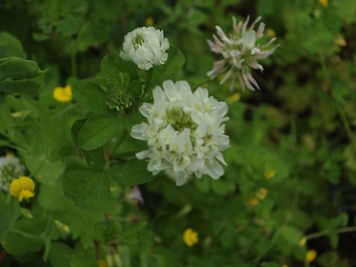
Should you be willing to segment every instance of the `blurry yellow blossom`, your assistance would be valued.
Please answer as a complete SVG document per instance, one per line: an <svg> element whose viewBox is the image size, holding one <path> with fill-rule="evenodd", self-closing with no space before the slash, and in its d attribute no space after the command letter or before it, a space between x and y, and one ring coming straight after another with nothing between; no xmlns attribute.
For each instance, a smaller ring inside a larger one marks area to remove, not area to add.
<svg viewBox="0 0 356 267"><path fill-rule="evenodd" d="M261 200L265 199L268 194L268 190L265 188L263 187L259 189L256 193L256 197L260 200Z"/></svg>
<svg viewBox="0 0 356 267"><path fill-rule="evenodd" d="M68 85L64 87L57 87L53 89L53 96L56 101L63 103L70 102L72 99L72 89L70 85Z"/></svg>
<svg viewBox="0 0 356 267"><path fill-rule="evenodd" d="M233 94L226 98L226 101L231 104L236 102L240 100L241 95L238 93L234 93L236 94Z"/></svg>
<svg viewBox="0 0 356 267"><path fill-rule="evenodd" d="M198 233L192 229L191 228L187 228L184 232L183 235L183 239L185 243L188 247L192 247L193 246L199 242L198 237Z"/></svg>
<svg viewBox="0 0 356 267"><path fill-rule="evenodd" d="M324 6L322 7L327 7L328 5L328 0L319 0L320 5Z"/></svg>
<svg viewBox="0 0 356 267"><path fill-rule="evenodd" d="M150 16L148 16L145 20L145 22L144 22L146 26L153 26L154 22L154 19Z"/></svg>
<svg viewBox="0 0 356 267"><path fill-rule="evenodd" d="M335 38L334 43L337 45L343 47L347 45L345 38L341 35L339 35Z"/></svg>
<svg viewBox="0 0 356 267"><path fill-rule="evenodd" d="M70 232L70 230L69 226L68 226L57 220L54 220L54 222L58 229L59 230L64 233L66 233L66 234Z"/></svg>
<svg viewBox="0 0 356 267"><path fill-rule="evenodd" d="M271 169L270 170L266 170L264 173L265 178L268 180L272 179L276 174L275 170Z"/></svg>
<svg viewBox="0 0 356 267"><path fill-rule="evenodd" d="M314 250L308 250L306 254L305 260L307 260L305 261L309 263L313 261L314 261L317 256L317 252Z"/></svg>
<svg viewBox="0 0 356 267"><path fill-rule="evenodd" d="M107 260L101 259L100 259L97 261L98 267L108 267L108 265L106 261Z"/></svg>
<svg viewBox="0 0 356 267"><path fill-rule="evenodd" d="M275 31L272 29L267 29L266 31L266 35L270 37L275 37L276 35Z"/></svg>
<svg viewBox="0 0 356 267"><path fill-rule="evenodd" d="M19 199L17 200L20 202L24 199L29 199L33 197L34 197L35 184L33 180L31 178L24 176L22 176L17 179L15 179L11 182L10 187L10 194L15 197Z"/></svg>
<svg viewBox="0 0 356 267"><path fill-rule="evenodd" d="M299 245L301 246L305 246L306 242L307 242L307 238L305 237L304 237L299 241Z"/></svg>
<svg viewBox="0 0 356 267"><path fill-rule="evenodd" d="M282 267L290 267L288 265L284 264L283 263Z"/></svg>
<svg viewBox="0 0 356 267"><path fill-rule="evenodd" d="M249 200L248 203L250 206L255 206L259 203L259 199L255 198L253 198Z"/></svg>

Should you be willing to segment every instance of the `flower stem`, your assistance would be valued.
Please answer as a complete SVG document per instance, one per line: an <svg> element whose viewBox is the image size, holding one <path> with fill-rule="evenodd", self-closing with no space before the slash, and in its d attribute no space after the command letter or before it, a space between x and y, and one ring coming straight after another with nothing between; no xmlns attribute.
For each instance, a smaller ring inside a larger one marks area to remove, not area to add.
<svg viewBox="0 0 356 267"><path fill-rule="evenodd" d="M153 68L151 68L147 73L146 78L144 84L142 95L142 101L148 92L148 89L150 85L152 79L153 73Z"/></svg>
<svg viewBox="0 0 356 267"><path fill-rule="evenodd" d="M356 139L352 131L349 123L347 119L346 115L344 111L341 107L338 106L338 103L331 91L331 96L334 100L336 104L337 111L340 117L344 127L346 133L352 145L356 147ZM327 82L327 84L330 90L332 89L331 80L328 68L326 63L326 59L325 56L321 56L321 60L320 60L322 68L323 74Z"/></svg>
<svg viewBox="0 0 356 267"><path fill-rule="evenodd" d="M308 240L319 238L328 234L330 232L326 231L321 231L319 232L313 233L306 236L304 237ZM356 230L356 226L349 226L351 227L346 227L340 228L334 232L337 234L341 234L344 233L355 232Z"/></svg>

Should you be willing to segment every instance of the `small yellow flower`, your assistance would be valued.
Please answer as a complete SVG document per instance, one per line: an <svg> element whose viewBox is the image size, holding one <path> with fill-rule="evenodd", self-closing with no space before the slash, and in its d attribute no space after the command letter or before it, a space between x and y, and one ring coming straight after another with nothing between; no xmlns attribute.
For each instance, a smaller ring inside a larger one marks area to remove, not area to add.
<svg viewBox="0 0 356 267"><path fill-rule="evenodd" d="M335 44L341 47L345 47L347 44L345 39L342 35L338 35L335 39L334 42Z"/></svg>
<svg viewBox="0 0 356 267"><path fill-rule="evenodd" d="M255 198L253 198L249 200L248 203L250 206L254 206L258 205L259 201L259 199Z"/></svg>
<svg viewBox="0 0 356 267"><path fill-rule="evenodd" d="M146 26L153 26L154 24L154 19L150 16L148 16L145 20L145 22L144 22Z"/></svg>
<svg viewBox="0 0 356 267"><path fill-rule="evenodd" d="M24 176L22 176L17 179L15 179L11 182L10 187L10 194L15 197L18 198L19 203L20 202L25 199L29 199L33 197L34 197L35 184L33 180L31 178Z"/></svg>
<svg viewBox="0 0 356 267"><path fill-rule="evenodd" d="M58 229L59 230L63 233L67 234L71 231L70 230L69 226L57 220L54 220L54 222Z"/></svg>
<svg viewBox="0 0 356 267"><path fill-rule="evenodd" d="M276 173L275 170L271 169L270 170L266 170L264 173L265 178L268 180L273 179L271 178L275 177Z"/></svg>
<svg viewBox="0 0 356 267"><path fill-rule="evenodd" d="M192 247L193 246L199 242L198 235L198 233L192 229L191 228L188 228L184 231L183 235L183 239L185 243L188 247Z"/></svg>
<svg viewBox="0 0 356 267"><path fill-rule="evenodd" d="M224 76L225 75L221 74L217 76L216 79L220 82L223 80Z"/></svg>
<svg viewBox="0 0 356 267"><path fill-rule="evenodd" d="M100 259L97 261L98 267L108 267L108 265L105 259Z"/></svg>
<svg viewBox="0 0 356 267"><path fill-rule="evenodd" d="M236 102L240 100L241 95L238 93L234 93L236 94L233 94L230 96L226 98L226 101L231 104Z"/></svg>
<svg viewBox="0 0 356 267"><path fill-rule="evenodd" d="M319 0L320 5L324 6L322 7L327 7L328 5L328 0Z"/></svg>
<svg viewBox="0 0 356 267"><path fill-rule="evenodd" d="M305 260L309 263L315 260L317 256L317 252L314 250L308 250L306 254Z"/></svg>
<svg viewBox="0 0 356 267"><path fill-rule="evenodd" d="M272 29L267 29L266 31L266 35L270 37L275 37L276 35L275 31Z"/></svg>
<svg viewBox="0 0 356 267"><path fill-rule="evenodd" d="M283 264L282 267L290 267L286 264Z"/></svg>
<svg viewBox="0 0 356 267"><path fill-rule="evenodd" d="M301 246L305 246L306 242L307 242L307 238L305 237L304 237L299 241L299 245Z"/></svg>
<svg viewBox="0 0 356 267"><path fill-rule="evenodd" d="M64 87L57 87L53 89L53 96L56 101L63 103L70 102L72 99L72 89L70 85L68 85Z"/></svg>
<svg viewBox="0 0 356 267"><path fill-rule="evenodd" d="M256 193L256 197L260 200L262 200L266 198L268 194L268 190L265 188L263 187L259 189Z"/></svg>

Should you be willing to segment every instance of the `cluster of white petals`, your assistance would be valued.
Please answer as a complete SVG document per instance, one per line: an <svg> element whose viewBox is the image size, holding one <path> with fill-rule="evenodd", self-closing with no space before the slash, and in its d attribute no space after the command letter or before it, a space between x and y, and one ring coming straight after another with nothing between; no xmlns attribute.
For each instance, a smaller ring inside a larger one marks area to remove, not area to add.
<svg viewBox="0 0 356 267"><path fill-rule="evenodd" d="M21 164L19 159L11 154L8 154L8 155L0 157L0 191L8 191L9 187L9 183L15 178L22 176L25 174L25 167Z"/></svg>
<svg viewBox="0 0 356 267"><path fill-rule="evenodd" d="M134 30L128 33L124 38L123 48L120 54L121 58L125 60L129 60L134 62L140 69L147 70L151 69L154 66L163 64L167 61L168 55L165 51L169 49L169 43L167 38L165 38L162 30L158 30L153 27L142 27Z"/></svg>
<svg viewBox="0 0 356 267"><path fill-rule="evenodd" d="M225 102L220 102L208 94L207 89L199 88L193 92L189 84L185 81L174 82L170 80L163 82L163 88L157 86L153 91L153 104L145 103L139 108L143 116L147 118L147 122L136 125L132 128L131 136L137 139L146 141L148 145L148 149L136 154L138 159L149 159L148 170L154 174L164 171L171 177L175 179L177 185L181 185L187 182L194 175L199 178L203 175L209 175L216 180L224 174L224 170L221 164L226 164L223 158L222 151L229 147L229 138L225 133L225 121L229 120L226 116L227 112L227 106Z"/></svg>
<svg viewBox="0 0 356 267"><path fill-rule="evenodd" d="M212 70L207 73L210 78L214 78L219 75L222 75L221 84L226 81L230 81L230 88L233 89L237 80L239 80L242 88L246 87L251 90L259 89L259 85L252 76L251 69L263 70L262 65L257 61L267 58L274 52L278 45L271 47L276 38L273 38L268 41L265 41L264 34L265 24L261 22L256 31L254 29L255 25L262 19L259 17L248 27L249 20L249 16L245 22L240 21L237 25L235 18L233 16L233 31L228 37L219 26L216 26L217 36L213 35L213 41L208 40L208 44L213 52L220 55L224 58L215 62Z"/></svg>

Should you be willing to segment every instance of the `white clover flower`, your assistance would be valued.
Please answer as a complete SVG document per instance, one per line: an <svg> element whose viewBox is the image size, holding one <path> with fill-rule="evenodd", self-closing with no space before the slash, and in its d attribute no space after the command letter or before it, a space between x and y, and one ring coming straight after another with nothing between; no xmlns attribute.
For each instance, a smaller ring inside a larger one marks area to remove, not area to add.
<svg viewBox="0 0 356 267"><path fill-rule="evenodd" d="M13 179L24 175L25 173L25 167L20 163L19 159L11 154L8 154L8 155L0 157L0 191L5 191L7 192L9 188L9 184Z"/></svg>
<svg viewBox="0 0 356 267"><path fill-rule="evenodd" d="M142 159L149 159L148 170L155 175L164 170L169 176L174 178L178 186L184 184L191 178L194 173L198 178L204 175L209 175L216 180L224 174L224 170L221 164L226 165L221 152L229 147L229 138L225 133L225 121L229 120L226 116L227 112L227 104L224 102L220 102L208 95L207 89L199 87L194 93L186 81L173 82L169 79L163 83L163 88L157 86L153 91L154 104L144 103L140 108L140 112L147 118L147 122L136 125L132 128L131 136L137 139L147 141L148 149L136 154L137 158Z"/></svg>
<svg viewBox="0 0 356 267"><path fill-rule="evenodd" d="M263 69L262 65L257 61L267 58L274 52L278 45L271 47L271 45L277 38L273 38L266 42L263 38L264 36L265 24L261 22L258 27L257 31L254 30L255 25L262 19L259 16L248 28L249 16L244 23L241 21L237 24L235 19L233 16L233 31L228 37L219 26L216 26L217 36L213 34L214 41L208 40L208 44L213 52L220 55L224 58L215 62L212 70L206 74L212 79L219 75L223 75L223 76L220 82L221 84L228 80L230 81L230 87L232 90L237 80L239 80L242 88L246 87L251 90L259 89L259 86L254 78L252 77L250 69L258 69L262 71Z"/></svg>
<svg viewBox="0 0 356 267"><path fill-rule="evenodd" d="M120 53L121 58L125 60L129 60L134 62L140 69L149 70L154 66L163 64L167 61L168 55L165 51L169 49L169 42L167 38L165 38L162 30L158 30L153 27L142 27L134 30L128 33L124 38L123 49Z"/></svg>

